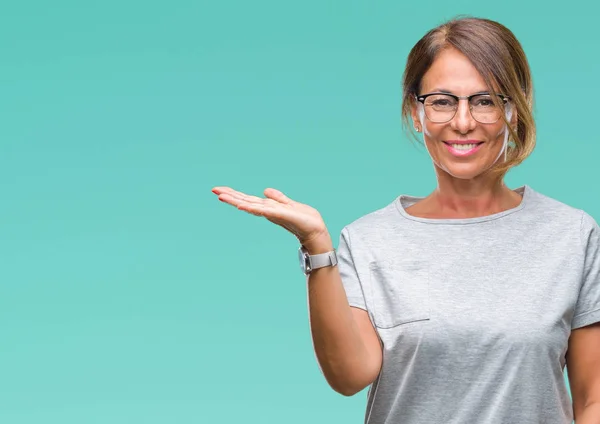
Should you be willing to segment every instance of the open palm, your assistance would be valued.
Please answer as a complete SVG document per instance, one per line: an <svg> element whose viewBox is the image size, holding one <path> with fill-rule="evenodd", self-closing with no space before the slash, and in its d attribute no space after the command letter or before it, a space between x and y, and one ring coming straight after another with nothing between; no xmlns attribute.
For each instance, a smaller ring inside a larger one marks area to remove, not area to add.
<svg viewBox="0 0 600 424"><path fill-rule="evenodd" d="M319 212L314 208L308 205L297 202L289 198L280 191L273 188L264 189L265 198L245 194L228 187L213 187L212 192L218 195L219 200L223 201L251 214L264 217L270 221L284 228L296 236L302 244L307 243L327 233L327 229Z"/></svg>

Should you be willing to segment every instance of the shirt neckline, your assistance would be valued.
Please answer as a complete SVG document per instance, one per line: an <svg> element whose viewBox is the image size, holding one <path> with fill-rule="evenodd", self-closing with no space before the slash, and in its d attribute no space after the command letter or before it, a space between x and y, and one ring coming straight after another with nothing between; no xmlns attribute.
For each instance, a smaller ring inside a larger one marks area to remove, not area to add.
<svg viewBox="0 0 600 424"><path fill-rule="evenodd" d="M463 224L472 224L494 220L519 211L525 207L529 200L532 190L527 184L512 190L523 196L521 202L515 207L504 211L489 215L477 217L465 218L442 218L444 219L418 217L408 214L405 209L420 200L424 198L405 194L398 196L395 202L396 207L402 216L407 219L423 223L434 224L444 224L448 225Z"/></svg>

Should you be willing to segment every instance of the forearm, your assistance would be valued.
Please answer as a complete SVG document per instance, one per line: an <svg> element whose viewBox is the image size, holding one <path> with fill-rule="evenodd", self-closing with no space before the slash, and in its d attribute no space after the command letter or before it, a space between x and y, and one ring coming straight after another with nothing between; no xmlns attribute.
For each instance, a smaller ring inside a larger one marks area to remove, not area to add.
<svg viewBox="0 0 600 424"><path fill-rule="evenodd" d="M350 309L337 266L320 268L315 270L307 278L309 311L311 332L317 359L325 378L333 389L345 395L350 395L369 385L368 358L368 353ZM312 254L325 252L334 249L328 239L317 246L311 246Z"/></svg>
<svg viewBox="0 0 600 424"><path fill-rule="evenodd" d="M600 402L593 402L595 403L588 404L583 410L580 415L576 416L575 424L600 424Z"/></svg>

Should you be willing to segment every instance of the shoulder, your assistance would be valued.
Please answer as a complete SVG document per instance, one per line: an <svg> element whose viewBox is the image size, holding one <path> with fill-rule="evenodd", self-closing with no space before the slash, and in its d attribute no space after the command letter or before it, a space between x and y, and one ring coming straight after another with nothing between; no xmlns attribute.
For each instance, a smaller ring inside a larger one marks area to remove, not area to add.
<svg viewBox="0 0 600 424"><path fill-rule="evenodd" d="M395 199L387 204L364 215L345 225L342 230L342 233L353 234L351 235L360 237L379 232L384 231L391 226L398 224L400 215L399 214L396 203L398 200L398 196Z"/></svg>
<svg viewBox="0 0 600 424"><path fill-rule="evenodd" d="M536 206L539 210L540 209L546 210L550 212L563 214L566 215L576 215L580 217L581 213L581 210L574 207L549 195L530 189L530 196L529 203Z"/></svg>
<svg viewBox="0 0 600 424"><path fill-rule="evenodd" d="M572 223L577 225L581 224L583 218L586 214L583 210L570 205L549 195L530 189L530 197L527 206L532 216L549 224L554 223L561 225Z"/></svg>
<svg viewBox="0 0 600 424"><path fill-rule="evenodd" d="M556 231L561 231L573 229L578 231L584 245L591 236L596 238L600 237L600 229L595 218L591 214L584 210L567 204L552 197L538 192L534 192L531 201L531 208L540 220L547 225L556 227Z"/></svg>

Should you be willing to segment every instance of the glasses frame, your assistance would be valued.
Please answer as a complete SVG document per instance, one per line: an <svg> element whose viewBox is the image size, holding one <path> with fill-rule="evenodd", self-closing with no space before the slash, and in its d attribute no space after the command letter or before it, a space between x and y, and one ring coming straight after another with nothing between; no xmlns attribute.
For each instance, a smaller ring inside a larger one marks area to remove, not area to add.
<svg viewBox="0 0 600 424"><path fill-rule="evenodd" d="M478 96L485 95L492 95L488 92L481 92L477 93L467 96L458 96L450 93L444 92L433 92L420 95L415 95L416 100L421 103L422 103L425 110L425 114L427 118L432 122L437 123L446 123L451 121L455 117L458 110L458 105L451 118L445 121L434 121L430 119L427 115L424 101L430 96L435 95L445 95L454 98L457 102L457 103L461 100L468 100L469 110L472 118L476 121L480 123L487 124L494 124L500 120L501 116L499 116L497 120L493 122L482 122L476 119L473 114L472 107L470 103L471 98ZM502 100L504 104L507 104L511 97L500 93L493 93L497 96Z"/></svg>

